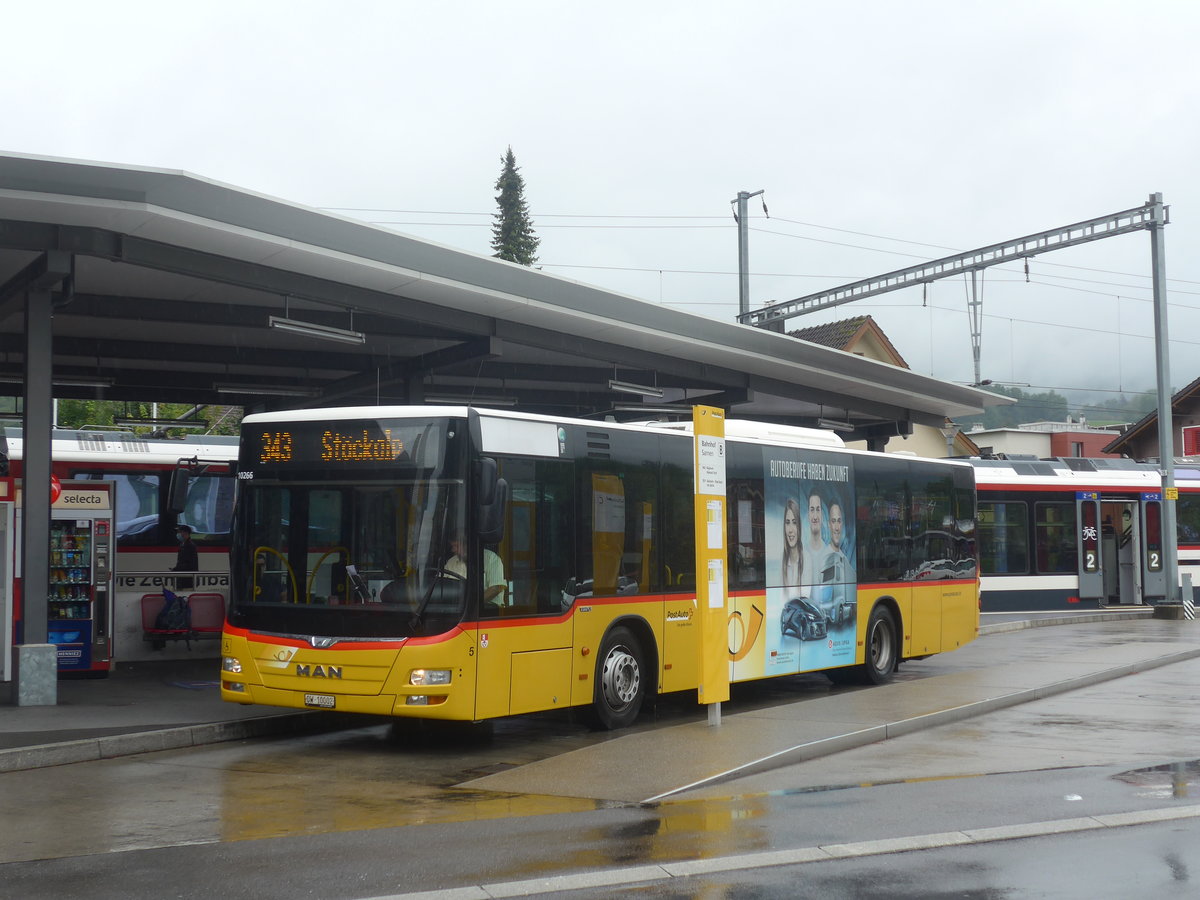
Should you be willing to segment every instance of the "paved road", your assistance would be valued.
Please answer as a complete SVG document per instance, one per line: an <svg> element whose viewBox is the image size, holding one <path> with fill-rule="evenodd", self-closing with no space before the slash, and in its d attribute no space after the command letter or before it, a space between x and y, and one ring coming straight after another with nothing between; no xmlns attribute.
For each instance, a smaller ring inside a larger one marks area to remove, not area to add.
<svg viewBox="0 0 1200 900"><path fill-rule="evenodd" d="M1120 781L1122 772L1193 758L1200 743L1200 660L1172 665L999 712L687 793L650 807L532 792L514 794L461 788L465 781L621 739L589 732L562 717L503 722L490 744L454 736L433 744L380 727L312 737L227 744L0 775L0 896L82 896L97 897L159 896L164 883L179 897L317 896L352 899L458 886L486 897L478 886L524 882L591 870L596 878L621 878L633 867L702 859L718 873L736 857L770 851L794 851L836 843L885 841L917 835L1181 808L1200 798L1171 796L1169 777L1159 772ZM752 706L808 696L820 703L831 691L821 678L774 684L742 701ZM1017 666L1071 635L1062 630L1056 639L1017 639L1009 649ZM700 716L691 706L665 707L644 729L667 729ZM968 674L978 658L950 653L936 663ZM940 677L921 671L933 659L909 668L904 678ZM985 653L1004 652L1000 641Z"/></svg>

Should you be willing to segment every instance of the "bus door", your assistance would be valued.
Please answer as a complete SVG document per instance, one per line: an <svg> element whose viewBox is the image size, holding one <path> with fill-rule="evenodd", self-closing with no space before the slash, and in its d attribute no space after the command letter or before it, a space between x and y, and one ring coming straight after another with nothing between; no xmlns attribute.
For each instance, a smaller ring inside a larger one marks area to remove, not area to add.
<svg viewBox="0 0 1200 900"><path fill-rule="evenodd" d="M1135 532L1140 535L1141 552L1137 554L1139 574L1142 586L1142 597L1151 603L1164 600L1167 596L1165 573L1163 569L1162 518L1162 495L1158 492L1142 494L1142 501L1138 506L1139 515L1136 520Z"/></svg>
<svg viewBox="0 0 1200 900"><path fill-rule="evenodd" d="M1076 514L1079 569L1078 574L1079 585L1078 589L1079 599L1102 601L1107 595L1105 580L1106 568L1102 544L1101 506L1098 493L1093 492L1076 492Z"/></svg>
<svg viewBox="0 0 1200 900"><path fill-rule="evenodd" d="M569 707L573 682L573 618L567 589L572 546L574 472L570 464L553 460L500 458L500 475L508 482L509 496L504 535L494 549L503 564L507 586L503 596L482 606L477 632L476 719Z"/></svg>

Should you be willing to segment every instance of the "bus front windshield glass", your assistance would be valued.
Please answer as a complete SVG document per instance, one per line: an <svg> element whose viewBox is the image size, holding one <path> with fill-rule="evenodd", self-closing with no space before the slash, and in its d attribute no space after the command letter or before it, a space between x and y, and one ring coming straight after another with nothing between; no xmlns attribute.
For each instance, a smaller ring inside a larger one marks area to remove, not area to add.
<svg viewBox="0 0 1200 900"><path fill-rule="evenodd" d="M278 472L263 464L241 483L232 565L231 624L265 632L306 637L382 639L441 632L462 619L467 595L463 578L443 568L453 553L451 545L465 527L465 485L457 466L441 455L436 466L382 466L369 472L321 471L295 465Z"/></svg>

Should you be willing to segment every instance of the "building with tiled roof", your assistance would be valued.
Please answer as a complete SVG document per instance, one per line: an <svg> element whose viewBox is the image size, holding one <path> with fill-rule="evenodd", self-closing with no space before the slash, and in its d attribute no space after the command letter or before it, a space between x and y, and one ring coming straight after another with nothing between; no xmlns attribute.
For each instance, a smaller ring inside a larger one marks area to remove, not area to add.
<svg viewBox="0 0 1200 900"><path fill-rule="evenodd" d="M903 369L909 369L908 364L880 327L869 314L789 331L789 336L890 364ZM889 452L906 451L929 457L942 457L948 455L946 439L938 428L914 424L911 435L893 437L887 440L884 449ZM969 437L960 432L953 437L954 456L971 456L979 454L979 449ZM866 442L849 441L847 446L864 447Z"/></svg>
<svg viewBox="0 0 1200 900"><path fill-rule="evenodd" d="M899 352L870 315L864 315L789 332L790 336L883 361L908 369L908 365Z"/></svg>

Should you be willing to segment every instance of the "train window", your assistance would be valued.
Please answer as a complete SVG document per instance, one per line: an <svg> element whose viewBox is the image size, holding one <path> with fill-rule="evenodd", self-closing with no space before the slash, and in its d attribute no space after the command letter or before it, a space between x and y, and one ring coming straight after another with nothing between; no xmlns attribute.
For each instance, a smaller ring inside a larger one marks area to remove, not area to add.
<svg viewBox="0 0 1200 900"><path fill-rule="evenodd" d="M1180 493L1176 506L1178 538L1180 544L1200 544L1200 495Z"/></svg>
<svg viewBox="0 0 1200 900"><path fill-rule="evenodd" d="M979 543L981 575L1026 574L1029 569L1029 543L1028 508L1024 502L997 502L979 501L977 512L977 528Z"/></svg>
<svg viewBox="0 0 1200 900"><path fill-rule="evenodd" d="M214 475L204 474L191 478L184 509L178 519L178 524L185 524L193 528L193 541L199 545L228 544L231 522L235 479L229 474Z"/></svg>
<svg viewBox="0 0 1200 900"><path fill-rule="evenodd" d="M162 481L158 473L136 472L72 472L72 478L102 480L114 483L116 531L118 547L140 546L164 546L174 543L174 538L160 520L160 492L162 488Z"/></svg>
<svg viewBox="0 0 1200 900"><path fill-rule="evenodd" d="M1075 573L1078 566L1078 551L1076 539L1076 513L1074 502L1037 502L1035 506L1035 538L1037 569L1038 573Z"/></svg>

